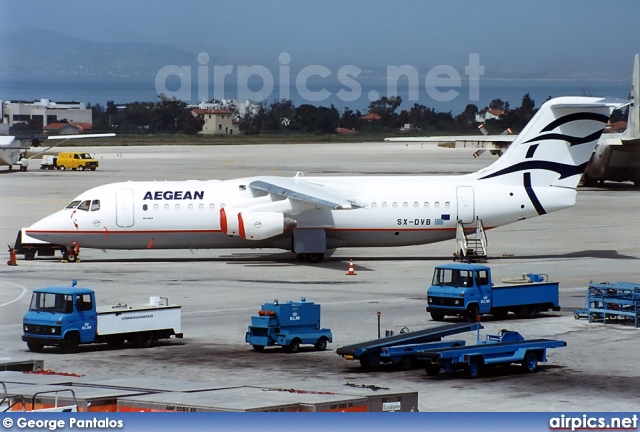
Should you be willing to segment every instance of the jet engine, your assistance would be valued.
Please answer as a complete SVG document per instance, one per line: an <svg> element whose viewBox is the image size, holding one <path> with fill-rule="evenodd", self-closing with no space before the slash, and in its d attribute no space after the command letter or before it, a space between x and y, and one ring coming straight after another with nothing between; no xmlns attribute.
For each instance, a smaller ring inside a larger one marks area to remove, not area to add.
<svg viewBox="0 0 640 432"><path fill-rule="evenodd" d="M233 236L239 235L241 237L248 240L261 240L273 237L281 234L286 230L295 228L297 225L297 221L279 212L265 212L235 211L227 209L221 209L220 214L220 222L221 230L228 235Z"/></svg>

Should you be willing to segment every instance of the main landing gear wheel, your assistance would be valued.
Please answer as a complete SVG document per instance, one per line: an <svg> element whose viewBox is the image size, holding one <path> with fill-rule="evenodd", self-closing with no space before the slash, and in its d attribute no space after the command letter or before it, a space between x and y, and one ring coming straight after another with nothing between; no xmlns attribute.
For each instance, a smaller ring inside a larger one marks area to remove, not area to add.
<svg viewBox="0 0 640 432"><path fill-rule="evenodd" d="M323 261L324 257L324 253L301 253L297 254L297 259L300 259L305 260L311 263L319 263Z"/></svg>

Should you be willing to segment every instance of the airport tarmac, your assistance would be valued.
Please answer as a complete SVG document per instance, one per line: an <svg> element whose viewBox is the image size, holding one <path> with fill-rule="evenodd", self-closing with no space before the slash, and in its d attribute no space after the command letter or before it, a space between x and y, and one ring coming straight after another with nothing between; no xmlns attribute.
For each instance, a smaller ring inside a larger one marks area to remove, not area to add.
<svg viewBox="0 0 640 432"><path fill-rule="evenodd" d="M382 387L397 391L419 391L419 411L636 411L640 388L638 368L640 328L613 324L597 324L574 319L573 310L583 307L589 281L640 281L639 189L629 184L609 184L604 188L580 188L575 207L488 231L490 263L495 279L514 277L528 272L545 273L560 283L562 310L533 319L484 320L482 335L506 328L521 332L526 338L545 337L565 340L569 346L548 351L548 362L535 374L523 374L516 369L468 380L461 375L430 377L421 369L403 371L390 368L367 372L334 353L337 347L377 337L377 311L381 311L381 331L416 330L436 325L425 311L426 291L435 265L451 261L456 241L401 248L340 249L318 265L297 261L292 253L278 250L247 250L107 251L82 249L79 263L60 263L60 256L27 261L20 259L17 267L0 266L0 361L43 359L46 369L86 375L90 379L135 376L214 381L223 385L264 385L306 389L318 382L341 389L347 384ZM339 143L333 144L148 147L80 147L99 158L100 166L96 172L40 171L33 160L27 173L0 173L0 239L13 245L18 230L59 209L84 190L110 182L132 180L227 179L261 174L291 176L300 170L310 175L405 175L468 173L495 161L489 154L474 160L473 149L447 149L419 143ZM39 354L29 352L21 338L21 318L28 307L31 291L39 287L70 284L72 279L97 291L98 304L145 301L151 296L164 296L183 307L183 340L172 340L149 349L111 349L106 346L85 346L76 354L62 354L53 348ZM276 349L255 353L243 338L251 317L264 302L298 300L303 296L322 305L322 325L332 329L335 339L326 352L308 350L288 355ZM350 258L354 261L356 276L346 276Z"/></svg>

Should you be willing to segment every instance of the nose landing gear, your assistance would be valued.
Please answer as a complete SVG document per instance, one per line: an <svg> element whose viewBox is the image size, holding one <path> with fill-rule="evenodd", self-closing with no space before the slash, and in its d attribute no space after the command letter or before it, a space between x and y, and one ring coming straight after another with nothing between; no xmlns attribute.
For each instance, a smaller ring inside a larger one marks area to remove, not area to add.
<svg viewBox="0 0 640 432"><path fill-rule="evenodd" d="M70 246L63 253L63 261L70 262L80 262L79 257L79 246L76 242L72 242Z"/></svg>

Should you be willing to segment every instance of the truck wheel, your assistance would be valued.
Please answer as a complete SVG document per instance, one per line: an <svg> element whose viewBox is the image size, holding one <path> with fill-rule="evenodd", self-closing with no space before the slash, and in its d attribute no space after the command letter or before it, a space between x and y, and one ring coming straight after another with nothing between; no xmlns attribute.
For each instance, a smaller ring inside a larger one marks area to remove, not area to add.
<svg viewBox="0 0 640 432"><path fill-rule="evenodd" d="M426 372L428 376L432 376L434 377L439 375L440 371L440 366L435 364L429 364L425 369Z"/></svg>
<svg viewBox="0 0 640 432"><path fill-rule="evenodd" d="M111 347L115 348L119 348L123 346L125 342L125 337L123 336L112 336L107 339L107 344Z"/></svg>
<svg viewBox="0 0 640 432"><path fill-rule="evenodd" d="M80 171L84 171L85 167L83 165L79 165L77 169Z"/></svg>
<svg viewBox="0 0 640 432"><path fill-rule="evenodd" d="M64 165L60 165L58 168L58 169L63 171L67 169L66 168Z"/></svg>
<svg viewBox="0 0 640 432"><path fill-rule="evenodd" d="M480 374L480 363L477 359L472 359L468 365L466 370L468 378L474 379L478 377Z"/></svg>
<svg viewBox="0 0 640 432"><path fill-rule="evenodd" d="M44 348L44 344L39 343L35 342L27 342L27 346L30 351L38 353L42 352Z"/></svg>
<svg viewBox="0 0 640 432"><path fill-rule="evenodd" d="M494 317L499 320L505 319L506 318L508 314L508 310L507 309L503 309L499 308L501 309L497 309L491 312Z"/></svg>
<svg viewBox="0 0 640 432"><path fill-rule="evenodd" d="M80 338L78 333L70 332L65 335L61 345L62 350L66 353L72 353L77 351L80 342Z"/></svg>
<svg viewBox="0 0 640 432"><path fill-rule="evenodd" d="M325 336L321 336L323 337L320 337L314 346L314 347L316 351L322 351L326 350L327 346L328 340Z"/></svg>
<svg viewBox="0 0 640 432"><path fill-rule="evenodd" d="M535 372L537 369L538 361L537 356L534 352L529 352L525 354L525 356L522 365L523 370L527 372Z"/></svg>
<svg viewBox="0 0 640 432"><path fill-rule="evenodd" d="M89 168L92 170L90 171L94 171L97 169L94 167Z"/></svg>
<svg viewBox="0 0 640 432"><path fill-rule="evenodd" d="M465 318L467 322L477 322L479 314L478 306L475 304L473 304L468 306L465 312Z"/></svg>
<svg viewBox="0 0 640 432"><path fill-rule="evenodd" d="M261 352L263 351L265 347L260 345L252 345L253 350L257 352Z"/></svg>
<svg viewBox="0 0 640 432"><path fill-rule="evenodd" d="M134 340L134 345L139 348L147 348L151 346L154 340L152 332L140 332L135 335Z"/></svg>
<svg viewBox="0 0 640 432"><path fill-rule="evenodd" d="M434 311L430 312L431 319L435 321L443 321L445 317L445 314L440 312L432 312Z"/></svg>
<svg viewBox="0 0 640 432"><path fill-rule="evenodd" d="M25 260L34 260L35 256L35 251L27 251L29 252L25 252L24 256Z"/></svg>
<svg viewBox="0 0 640 432"><path fill-rule="evenodd" d="M300 339L296 338L294 338L288 346L288 350L287 351L291 353L295 353L299 352L300 348Z"/></svg>

